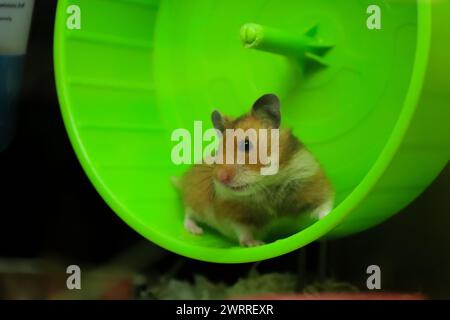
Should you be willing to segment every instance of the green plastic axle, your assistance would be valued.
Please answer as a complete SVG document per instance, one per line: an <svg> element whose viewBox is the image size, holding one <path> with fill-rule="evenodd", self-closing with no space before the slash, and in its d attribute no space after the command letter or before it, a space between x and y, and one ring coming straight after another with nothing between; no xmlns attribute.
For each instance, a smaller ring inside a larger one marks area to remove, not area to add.
<svg viewBox="0 0 450 320"><path fill-rule="evenodd" d="M247 23L241 27L240 36L242 42L245 48L254 49L286 56L295 57L309 57L322 63L321 57L332 47L329 45L320 44L316 37L317 27L312 28L306 33L302 35L288 32L278 29L253 23Z"/></svg>

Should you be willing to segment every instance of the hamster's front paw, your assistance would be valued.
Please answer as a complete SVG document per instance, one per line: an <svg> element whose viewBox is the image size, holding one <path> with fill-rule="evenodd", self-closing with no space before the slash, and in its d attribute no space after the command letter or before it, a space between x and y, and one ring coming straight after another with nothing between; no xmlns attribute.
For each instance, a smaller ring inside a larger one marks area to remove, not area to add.
<svg viewBox="0 0 450 320"><path fill-rule="evenodd" d="M264 242L259 240L251 239L246 240L240 241L240 245L244 247L255 247L259 246L264 245Z"/></svg>
<svg viewBox="0 0 450 320"><path fill-rule="evenodd" d="M247 232L242 232L242 233L239 238L239 242L241 246L246 247L254 247L263 245L264 243L263 241L257 240L254 239L251 233Z"/></svg>
<svg viewBox="0 0 450 320"><path fill-rule="evenodd" d="M243 247L254 247L263 245L264 243L263 241L257 240L254 238L252 230L248 227L244 226L236 226L237 233L239 241L239 244Z"/></svg>
<svg viewBox="0 0 450 320"><path fill-rule="evenodd" d="M324 218L332 211L333 207L333 205L331 201L329 201L321 205L315 209L312 216L320 220Z"/></svg>
<svg viewBox="0 0 450 320"><path fill-rule="evenodd" d="M192 234L197 235L202 235L203 233L203 229L197 225L197 224L193 219L189 217L185 217L184 224L185 229Z"/></svg>

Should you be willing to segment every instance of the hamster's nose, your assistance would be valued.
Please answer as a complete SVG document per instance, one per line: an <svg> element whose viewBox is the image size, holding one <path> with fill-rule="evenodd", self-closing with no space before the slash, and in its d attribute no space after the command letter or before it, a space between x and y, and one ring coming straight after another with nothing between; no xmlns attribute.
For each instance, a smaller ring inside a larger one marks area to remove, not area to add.
<svg viewBox="0 0 450 320"><path fill-rule="evenodd" d="M217 177L220 182L226 185L230 183L234 177L234 171L227 168L220 168L217 172Z"/></svg>

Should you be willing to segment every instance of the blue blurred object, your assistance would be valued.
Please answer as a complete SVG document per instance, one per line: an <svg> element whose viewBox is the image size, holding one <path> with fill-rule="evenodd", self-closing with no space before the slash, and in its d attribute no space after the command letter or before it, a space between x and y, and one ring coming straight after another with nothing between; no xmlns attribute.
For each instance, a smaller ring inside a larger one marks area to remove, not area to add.
<svg viewBox="0 0 450 320"><path fill-rule="evenodd" d="M0 152L4 150L9 145L14 135L16 127L17 107L17 101L21 83L24 55L0 55Z"/></svg>
<svg viewBox="0 0 450 320"><path fill-rule="evenodd" d="M34 0L9 0L7 1L0 1L0 14L2 18L0 21L0 152L4 150L10 143L14 135L16 127L17 109L17 104L22 76L23 63L26 52L27 44L33 11L34 5Z"/></svg>

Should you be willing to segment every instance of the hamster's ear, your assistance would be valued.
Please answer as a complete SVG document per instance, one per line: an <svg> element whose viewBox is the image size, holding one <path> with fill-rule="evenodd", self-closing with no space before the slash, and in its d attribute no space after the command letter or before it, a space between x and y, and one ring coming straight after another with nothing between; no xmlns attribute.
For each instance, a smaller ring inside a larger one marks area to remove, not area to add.
<svg viewBox="0 0 450 320"><path fill-rule="evenodd" d="M226 128L226 120L219 111L215 110L214 110L211 115L211 118L214 128L221 132L224 132Z"/></svg>
<svg viewBox="0 0 450 320"><path fill-rule="evenodd" d="M281 120L280 101L278 97L274 94L266 94L259 98L254 104L251 113L254 116L268 122L275 128L279 128Z"/></svg>

